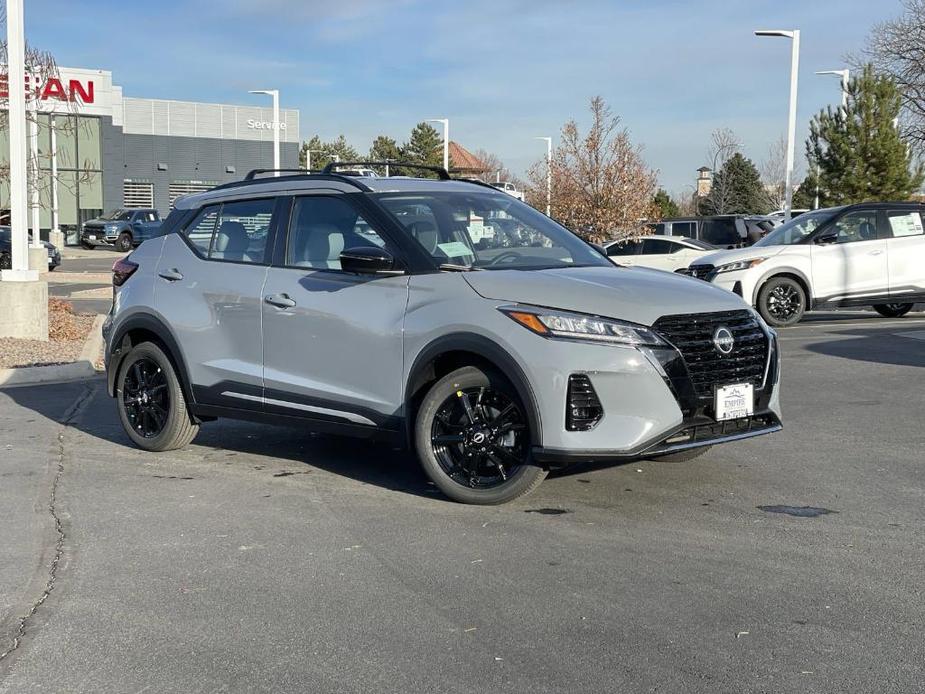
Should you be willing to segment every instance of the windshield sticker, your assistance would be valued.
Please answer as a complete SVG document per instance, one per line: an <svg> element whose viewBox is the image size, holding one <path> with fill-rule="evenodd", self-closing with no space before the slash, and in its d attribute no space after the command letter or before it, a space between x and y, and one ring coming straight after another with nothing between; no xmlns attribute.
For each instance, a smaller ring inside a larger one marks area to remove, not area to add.
<svg viewBox="0 0 925 694"><path fill-rule="evenodd" d="M472 252L466 244L458 241L441 243L437 247L448 257L472 256Z"/></svg>

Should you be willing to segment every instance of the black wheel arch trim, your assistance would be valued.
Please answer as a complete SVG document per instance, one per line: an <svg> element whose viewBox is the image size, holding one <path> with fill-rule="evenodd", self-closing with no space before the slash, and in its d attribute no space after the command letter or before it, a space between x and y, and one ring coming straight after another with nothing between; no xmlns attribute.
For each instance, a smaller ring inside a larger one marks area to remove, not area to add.
<svg viewBox="0 0 925 694"><path fill-rule="evenodd" d="M783 268L775 268L769 271L760 278L754 285L752 300L752 306L757 306L759 294L764 286L767 282L778 277L786 277L794 279L800 283L805 294L806 310L813 304L812 285L809 279L800 271L792 267L787 267Z"/></svg>
<svg viewBox="0 0 925 694"><path fill-rule="evenodd" d="M469 352L494 365L498 371L510 381L525 407L531 431L531 443L536 446L542 441L542 422L537 398L528 378L516 360L506 350L491 339L476 333L458 332L442 336L429 343L417 354L410 370L405 386L405 420L406 432L409 442L413 440L414 415L413 406L414 399L420 389L427 381L423 380L431 364L440 356L454 352Z"/></svg>
<svg viewBox="0 0 925 694"><path fill-rule="evenodd" d="M126 318L113 333L107 344L108 355L107 372L107 392L111 397L115 397L116 379L121 364L128 352L124 348L129 333L136 330L144 330L154 334L166 349L168 358L172 360L187 404L192 406L195 402L190 384L189 374L183 354L175 337L167 325L157 317L146 313L139 313Z"/></svg>

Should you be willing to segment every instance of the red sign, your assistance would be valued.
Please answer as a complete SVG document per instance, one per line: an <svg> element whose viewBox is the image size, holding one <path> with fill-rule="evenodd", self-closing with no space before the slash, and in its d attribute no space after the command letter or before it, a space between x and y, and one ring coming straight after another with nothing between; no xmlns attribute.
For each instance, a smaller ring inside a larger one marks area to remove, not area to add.
<svg viewBox="0 0 925 694"><path fill-rule="evenodd" d="M82 81L77 79L70 79L65 82L57 78L49 78L44 84L36 86L36 97L42 101L55 100L66 102L76 102L86 104L93 104L95 100L94 84L93 80ZM8 79L5 75L0 77L0 99L9 97L8 84ZM30 96L31 80L27 74L25 82L26 93Z"/></svg>

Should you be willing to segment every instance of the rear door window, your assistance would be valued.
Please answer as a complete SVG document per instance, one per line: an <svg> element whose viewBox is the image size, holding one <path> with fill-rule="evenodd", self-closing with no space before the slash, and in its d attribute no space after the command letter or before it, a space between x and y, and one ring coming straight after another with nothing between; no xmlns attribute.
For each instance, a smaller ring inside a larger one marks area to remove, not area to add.
<svg viewBox="0 0 925 694"><path fill-rule="evenodd" d="M625 241L619 241L611 245L607 249L607 256L629 256L638 254L641 247L641 242L637 240L627 240Z"/></svg>
<svg viewBox="0 0 925 694"><path fill-rule="evenodd" d="M716 246L727 246L739 244L742 240L736 228L735 219L708 219L704 220L701 232L701 239L706 242Z"/></svg>
<svg viewBox="0 0 925 694"><path fill-rule="evenodd" d="M679 245L667 240L655 239L644 239L642 246L642 255L660 255L672 253L673 251Z"/></svg>
<svg viewBox="0 0 925 694"><path fill-rule="evenodd" d="M263 263L273 211L276 202L276 198L263 198L255 200L228 202L221 206L218 224L209 254L209 259L249 263Z"/></svg>

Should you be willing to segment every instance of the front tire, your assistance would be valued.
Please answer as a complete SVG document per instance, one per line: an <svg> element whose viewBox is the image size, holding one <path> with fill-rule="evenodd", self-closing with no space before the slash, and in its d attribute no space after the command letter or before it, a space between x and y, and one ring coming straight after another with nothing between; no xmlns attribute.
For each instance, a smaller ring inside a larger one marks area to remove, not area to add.
<svg viewBox="0 0 925 694"><path fill-rule="evenodd" d="M770 325L774 327L786 327L794 325L800 321L805 313L807 306L807 299L806 294L799 282L789 277L773 277L764 284L758 294L757 308L763 319Z"/></svg>
<svg viewBox="0 0 925 694"><path fill-rule="evenodd" d="M145 450L159 452L181 448L189 444L197 434L199 427L190 418L179 378L170 360L159 346L150 342L144 342L132 348L121 363L116 383L116 398L120 419L129 438L139 447Z"/></svg>
<svg viewBox="0 0 925 694"><path fill-rule="evenodd" d="M532 459L530 426L526 411L516 391L504 377L492 371L470 366L454 371L436 382L427 393L420 405L415 423L415 442L418 456L427 475L446 496L458 502L485 505L505 503L532 492L547 475L547 471L535 464Z"/></svg>
<svg viewBox="0 0 925 694"><path fill-rule="evenodd" d="M889 318L897 318L905 315L912 310L914 304L910 303L891 303L889 304L879 304L873 306L874 310L882 316Z"/></svg>
<svg viewBox="0 0 925 694"><path fill-rule="evenodd" d="M115 248L120 252L126 253L132 250L133 239L130 233L126 232L121 232L118 237L115 244Z"/></svg>

